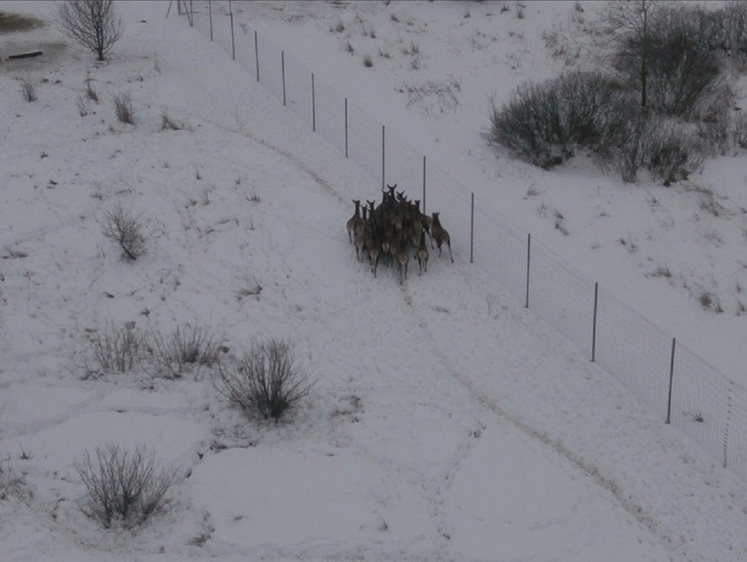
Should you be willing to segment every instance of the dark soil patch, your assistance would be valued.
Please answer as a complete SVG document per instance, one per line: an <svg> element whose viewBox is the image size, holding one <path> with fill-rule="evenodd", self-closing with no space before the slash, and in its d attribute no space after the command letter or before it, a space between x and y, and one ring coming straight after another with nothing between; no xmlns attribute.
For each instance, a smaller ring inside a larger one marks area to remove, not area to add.
<svg viewBox="0 0 747 562"><path fill-rule="evenodd" d="M27 31L41 27L45 25L43 21L33 17L0 11L0 34L14 32L20 32Z"/></svg>

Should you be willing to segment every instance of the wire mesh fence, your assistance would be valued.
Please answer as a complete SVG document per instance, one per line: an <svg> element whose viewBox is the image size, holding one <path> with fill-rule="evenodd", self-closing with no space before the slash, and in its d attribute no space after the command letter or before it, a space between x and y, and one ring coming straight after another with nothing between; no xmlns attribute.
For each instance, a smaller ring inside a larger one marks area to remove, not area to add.
<svg viewBox="0 0 747 562"><path fill-rule="evenodd" d="M384 189L388 183L407 187L409 198L420 201L422 212L448 210L444 226L450 231L454 253L475 262L513 296L568 339L646 404L664 421L670 423L724 466L743 479L747 479L747 392L612 294L570 265L484 201L479 201L456 179L369 114L293 58L280 47L244 23L235 23L231 0L178 0L180 14L187 14L187 22L219 45L283 104L372 178L374 185Z"/></svg>

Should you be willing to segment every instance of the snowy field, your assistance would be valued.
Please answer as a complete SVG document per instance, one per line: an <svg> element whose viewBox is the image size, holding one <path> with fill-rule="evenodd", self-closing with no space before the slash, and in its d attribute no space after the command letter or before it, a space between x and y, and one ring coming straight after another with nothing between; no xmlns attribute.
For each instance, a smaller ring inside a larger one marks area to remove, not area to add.
<svg viewBox="0 0 747 562"><path fill-rule="evenodd" d="M457 251L454 264L432 253L427 273L398 285L394 271L382 268L377 279L356 258L344 227L354 200L379 188L374 179L313 133L222 49L160 1L117 3L127 29L104 63L57 32L51 2L1 2L0 11L32 15L46 24L29 31L0 35L0 360L0 560L179 560L706 561L747 559L745 484L662 419ZM487 126L488 96L501 100L524 78L541 79L566 66L593 62L593 3L580 13L572 2L528 3L520 19L514 2L232 2L237 24L256 26L323 79L356 101L558 252L740 384L747 378L743 301L746 198L743 153L709 161L697 181L714 189L724 210L717 218L702 211L696 192L684 185L624 184L580 159L552 173L538 170L487 149L480 133ZM307 399L279 425L246 418L215 392L209 369L194 370L176 381L156 376L148 363L126 372L85 378L89 335L129 322L148 333L169 333L179 326L201 326L235 353L255 339L283 338L291 341L300 365L316 381ZM135 531L105 530L78 509L85 490L74 464L87 452L105 443L153 448L163 464L178 470L169 510ZM116 245L102 234L106 216L117 204L136 213L145 227L146 253L135 262L123 261ZM113 98L126 93L133 99L134 126L116 119ZM452 84L453 98L414 95L427 83ZM702 308L702 291L718 297L723 313ZM39 48L40 58L8 62L9 55ZM38 100L24 100L22 83L32 83ZM85 97L87 83L98 95L98 103ZM165 115L178 130L162 129ZM651 274L668 267L669 278Z"/></svg>

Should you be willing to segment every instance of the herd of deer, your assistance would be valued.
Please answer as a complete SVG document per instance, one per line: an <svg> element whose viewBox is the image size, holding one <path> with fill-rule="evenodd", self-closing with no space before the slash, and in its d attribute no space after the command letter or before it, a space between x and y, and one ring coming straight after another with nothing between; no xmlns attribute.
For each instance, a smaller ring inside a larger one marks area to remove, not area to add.
<svg viewBox="0 0 747 562"><path fill-rule="evenodd" d="M429 216L421 212L419 200L409 201L403 193L396 191L397 185L387 185L387 190L383 190L382 202L376 207L374 201L366 201L367 205L362 206L360 200L353 200L356 212L346 223L349 241L354 244L358 260L363 261L367 256L375 278L380 260L386 265L398 265L400 285L407 277L407 271L411 250L418 263L420 276L426 270L429 254L426 242L426 235L431 239L431 248L437 247L440 255L443 244L448 247L450 259L454 262L451 250L449 233L441 225L438 211Z"/></svg>

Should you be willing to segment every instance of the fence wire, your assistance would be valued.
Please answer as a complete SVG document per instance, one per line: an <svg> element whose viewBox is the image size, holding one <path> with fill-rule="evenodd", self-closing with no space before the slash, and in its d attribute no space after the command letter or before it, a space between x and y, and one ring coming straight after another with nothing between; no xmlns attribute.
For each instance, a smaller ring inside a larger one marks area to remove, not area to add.
<svg viewBox="0 0 747 562"><path fill-rule="evenodd" d="M371 189L366 191L366 197L378 197L386 184L396 184L411 200L419 200L424 213L443 212L442 221L450 233L456 261L473 260L521 303L525 304L574 344L656 412L713 457L717 463L747 480L747 392L613 295L581 273L536 240L530 242L528 233L482 201L473 201L474 196L462 184L362 108L314 75L287 52L246 24L236 23L232 11L243 9L228 0L182 2L192 10L193 27L219 45L289 109L358 166L372 179Z"/></svg>

